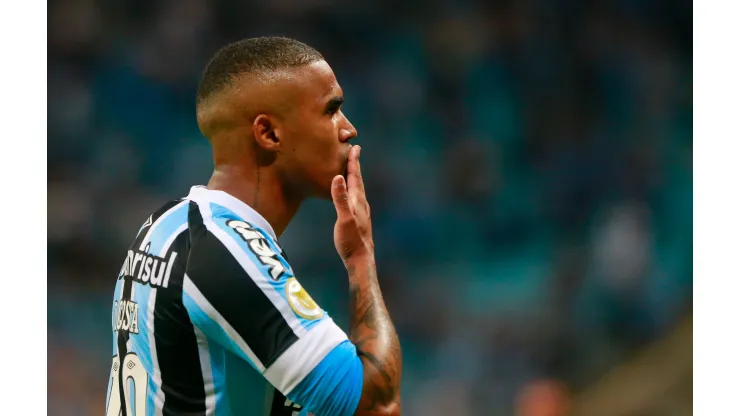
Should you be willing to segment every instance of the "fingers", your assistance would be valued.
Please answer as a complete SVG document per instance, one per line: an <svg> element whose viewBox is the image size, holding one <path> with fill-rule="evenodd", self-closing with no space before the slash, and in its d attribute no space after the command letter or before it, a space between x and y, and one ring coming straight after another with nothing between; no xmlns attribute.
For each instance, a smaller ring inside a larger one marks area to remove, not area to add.
<svg viewBox="0 0 740 416"><path fill-rule="evenodd" d="M356 182L357 178L356 176L356 172L358 168L357 161L357 153L359 149L359 146L352 146L349 153L347 165L347 185L349 189L353 189L357 186Z"/></svg>
<svg viewBox="0 0 740 416"><path fill-rule="evenodd" d="M356 156L356 163L357 165L356 174L358 181L358 186L364 196L365 192L364 183L361 170L360 159L361 147L357 146L358 148Z"/></svg>
<svg viewBox="0 0 740 416"><path fill-rule="evenodd" d="M350 195L355 198L365 198L364 192L365 194L364 184L361 172L360 162L359 158L361 149L360 145L356 145L351 148L348 162L347 173L347 183Z"/></svg>
<svg viewBox="0 0 740 416"><path fill-rule="evenodd" d="M338 218L352 218L352 213L349 200L349 195L344 177L340 175L338 175L333 178L331 189L332 198L337 212Z"/></svg>

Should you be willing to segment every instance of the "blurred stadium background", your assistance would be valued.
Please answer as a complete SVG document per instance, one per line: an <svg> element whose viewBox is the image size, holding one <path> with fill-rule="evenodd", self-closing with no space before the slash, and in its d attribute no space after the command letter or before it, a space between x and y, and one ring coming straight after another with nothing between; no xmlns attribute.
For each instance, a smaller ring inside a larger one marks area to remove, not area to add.
<svg viewBox="0 0 740 416"><path fill-rule="evenodd" d="M638 416L691 414L692 186L692 2L684 0L610 0L595 2L562 0L475 1L199 0L60 0L48 2L48 411L50 415L102 415L109 370L112 290L127 244L148 214L167 199L186 195L191 184L205 184L212 168L210 150L194 122L194 90L209 55L224 43L248 36L288 35L318 48L333 67L347 97L345 112L358 129L375 231L380 282L401 337L404 354L403 407L406 415L559 415L558 406L570 404L573 414ZM332 241L334 211L330 202L307 202L281 240L303 285L346 328L347 282ZM259 409L264 389L258 382L250 393Z"/></svg>

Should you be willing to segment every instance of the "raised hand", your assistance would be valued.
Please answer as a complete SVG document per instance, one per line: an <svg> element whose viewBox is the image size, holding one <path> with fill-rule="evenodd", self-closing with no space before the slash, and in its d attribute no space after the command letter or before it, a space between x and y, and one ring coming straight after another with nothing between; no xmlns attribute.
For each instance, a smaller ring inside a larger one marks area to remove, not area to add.
<svg viewBox="0 0 740 416"><path fill-rule="evenodd" d="M341 174L333 178L331 191L333 200L337 213L337 219L334 231L334 239L336 248L345 265L351 259L358 256L372 256L374 252L374 245L372 237L372 228L370 214L370 208L366 197L360 164L360 146L353 146L350 151L347 169L347 181Z"/></svg>

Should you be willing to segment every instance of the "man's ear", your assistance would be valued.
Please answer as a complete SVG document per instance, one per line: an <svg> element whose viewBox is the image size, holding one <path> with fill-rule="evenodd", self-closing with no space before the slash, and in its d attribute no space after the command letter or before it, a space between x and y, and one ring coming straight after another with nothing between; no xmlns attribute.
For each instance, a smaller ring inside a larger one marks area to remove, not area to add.
<svg viewBox="0 0 740 416"><path fill-rule="evenodd" d="M279 149L281 144L280 137L280 127L276 118L265 114L259 114L255 119L252 127L255 140L259 147L269 152L277 152Z"/></svg>

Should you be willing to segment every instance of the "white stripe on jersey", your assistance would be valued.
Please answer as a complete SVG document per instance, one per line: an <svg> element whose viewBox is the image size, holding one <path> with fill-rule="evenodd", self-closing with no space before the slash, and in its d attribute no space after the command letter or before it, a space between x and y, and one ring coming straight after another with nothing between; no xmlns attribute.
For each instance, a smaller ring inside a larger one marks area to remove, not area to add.
<svg viewBox="0 0 740 416"><path fill-rule="evenodd" d="M150 349L150 354L153 370L152 379L156 393L154 399L154 416L162 416L165 399L165 395L162 389L162 384L161 371L159 365L156 345L154 322L154 311L156 304L157 287L152 287L150 293L148 301L147 318L148 342ZM155 223L151 225L139 249L144 250L151 237L151 233L163 220L189 201L184 200L171 208L160 216ZM181 233L187 229L188 222L186 222L181 226L167 239L158 255L165 256L170 247Z"/></svg>
<svg viewBox="0 0 740 416"><path fill-rule="evenodd" d="M191 193L190 197L195 197L194 200L198 205L206 227L228 250L255 283L262 291L281 314L292 330L294 334L300 338L306 334L307 330L302 326L301 322L297 317L286 300L282 297L269 280L270 278L263 275L247 254L237 243L234 238L230 236L213 222L209 202L203 193L199 193L194 195ZM251 218L242 218L246 221L251 221Z"/></svg>
<svg viewBox="0 0 740 416"><path fill-rule="evenodd" d="M148 302L147 319L147 326L150 351L150 356L152 363L153 370L152 379L154 384L154 388L156 392L154 399L154 416L161 416L162 414L164 403L164 393L161 387L162 386L161 371L159 366L154 333L154 310L156 302L157 288L152 287L150 293Z"/></svg>
<svg viewBox="0 0 740 416"><path fill-rule="evenodd" d="M188 229L189 223L186 218L186 221L180 226L175 231L165 242L161 252L161 257L164 257L176 238L183 232ZM174 258L173 261L174 264ZM190 201L185 201L188 202Z"/></svg>
<svg viewBox="0 0 740 416"><path fill-rule="evenodd" d="M195 331L197 341L200 360L201 370L203 378L205 397L205 416L210 416L215 414L216 399L215 388L210 352L208 341L206 336L195 324L193 327Z"/></svg>
<svg viewBox="0 0 740 416"><path fill-rule="evenodd" d="M139 248L142 252L146 247L147 243L149 242L151 237L151 233L155 230L160 223L175 211L183 205L189 203L189 200L184 200L179 203L171 208L160 216L149 228ZM168 241L169 245L172 242Z"/></svg>
<svg viewBox="0 0 740 416"><path fill-rule="evenodd" d="M305 335L287 349L263 374L268 381L284 395L288 394L338 345L348 339L344 331L337 326L330 317L317 324Z"/></svg>
<svg viewBox="0 0 740 416"><path fill-rule="evenodd" d="M221 315L210 303L194 284L186 273L183 282L183 291L188 294L199 307L215 322L216 322L241 350L261 373L265 370L264 366L244 340L238 333Z"/></svg>

